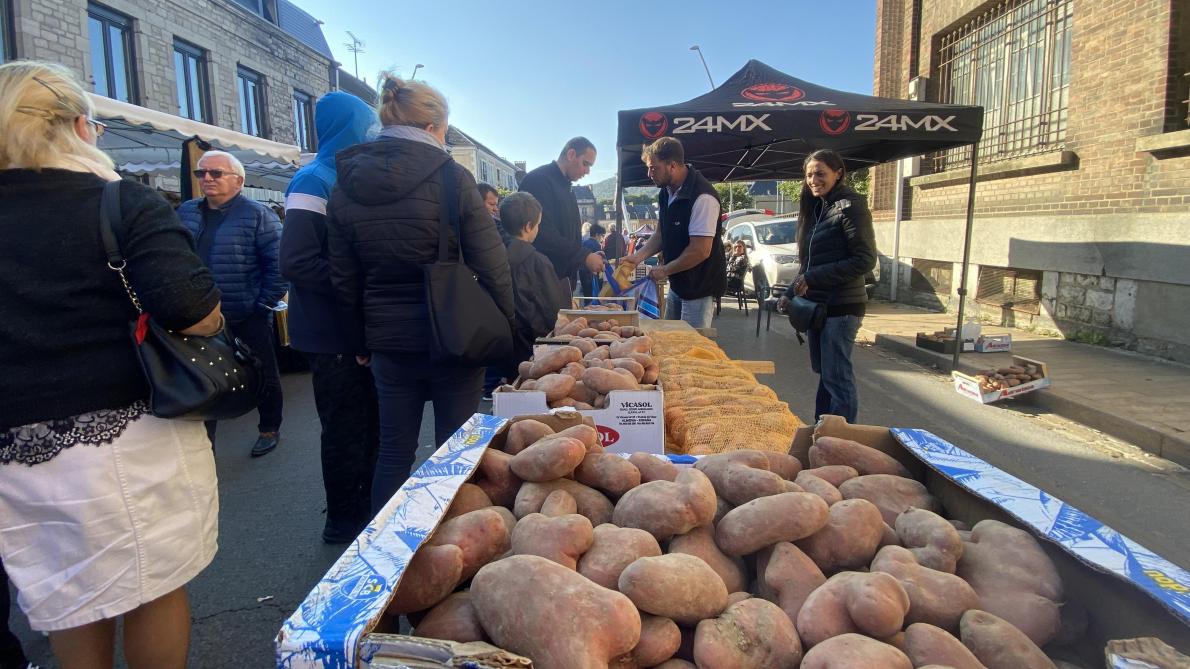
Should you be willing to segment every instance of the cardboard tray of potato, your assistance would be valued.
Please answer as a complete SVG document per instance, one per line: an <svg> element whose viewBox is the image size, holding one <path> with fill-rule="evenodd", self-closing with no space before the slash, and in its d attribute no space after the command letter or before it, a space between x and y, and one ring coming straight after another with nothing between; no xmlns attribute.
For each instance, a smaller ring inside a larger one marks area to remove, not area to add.
<svg viewBox="0 0 1190 669"><path fill-rule="evenodd" d="M951 372L956 392L965 397L987 404L1028 393L1037 390L1050 387L1052 383L1047 363L1013 355L1011 367L997 370L989 370L982 374L970 375L957 371Z"/></svg>

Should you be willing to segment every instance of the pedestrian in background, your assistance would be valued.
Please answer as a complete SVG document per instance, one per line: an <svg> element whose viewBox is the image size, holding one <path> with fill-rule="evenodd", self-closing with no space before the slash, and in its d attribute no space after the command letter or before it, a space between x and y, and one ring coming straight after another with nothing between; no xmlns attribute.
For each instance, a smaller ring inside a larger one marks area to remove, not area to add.
<svg viewBox="0 0 1190 669"><path fill-rule="evenodd" d="M198 255L211 270L223 296L223 310L231 331L249 346L262 363L261 389L258 400L258 437L250 450L251 457L263 456L278 446L282 421L283 399L273 333L273 311L288 289L278 268L281 225L277 216L270 208L243 195L245 169L234 155L220 151L209 151L200 158L195 173L205 196L182 203L176 213L197 242ZM209 436L214 444L216 423L207 423Z"/></svg>
<svg viewBox="0 0 1190 669"><path fill-rule="evenodd" d="M481 398L484 367L435 364L430 360L431 335L423 267L438 260L442 197L453 198L459 218L460 236L448 230L449 258L462 257L511 324L514 315L512 290L506 249L469 171L452 161L445 147L449 111L443 95L425 83L385 75L379 112L383 127L377 140L347 148L336 155L337 179L330 201L328 228L331 274L342 313L353 335L353 347L360 361L371 364L380 406L380 448L372 489L372 511L377 512L406 480L414 464L425 401L433 402L436 444L444 443L477 409ZM446 194L440 172L443 167L454 171L455 191Z"/></svg>
<svg viewBox="0 0 1190 669"><path fill-rule="evenodd" d="M371 518L371 487L378 447L378 406L371 370L356 362L352 336L340 316L331 279L327 241L327 206L336 178L335 153L364 141L379 122L375 111L356 96L337 91L326 94L317 102L315 118L319 150L316 157L293 176L286 195L286 222L280 244L280 266L283 277L289 282L289 331L292 348L303 353L311 368L315 404L321 427L321 461L327 508L322 540L333 545L353 540Z"/></svg>
<svg viewBox="0 0 1190 669"><path fill-rule="evenodd" d="M541 229L533 245L550 259L558 277L570 280L573 289L577 283L579 269L583 268L592 273L601 273L604 261L600 254L592 252L582 246L581 219L577 203L571 184L588 175L596 160L596 151L593 144L585 137L576 137L567 142L556 160L541 166L528 173L520 183L519 190L533 195L543 209Z"/></svg>
<svg viewBox="0 0 1190 669"><path fill-rule="evenodd" d="M534 341L552 331L559 310L569 307L570 298L568 282L557 277L548 258L533 246L534 239L540 232L541 206L530 193L519 192L508 195L501 204L502 217L509 235L506 242L515 302L514 355L502 371L503 381L510 382L517 376L517 364L530 358Z"/></svg>
<svg viewBox="0 0 1190 669"><path fill-rule="evenodd" d="M865 198L845 184L845 162L837 152L818 149L804 161L804 180L801 195L797 238L798 256L802 260L801 271L779 302L779 309L785 310L795 295L825 305L827 313L823 328L807 332L812 369L820 376L816 397L815 422L823 414L842 415L850 424L857 421L858 399L851 358L856 335L865 313L867 297L864 276L876 266L877 256L872 217Z"/></svg>
<svg viewBox="0 0 1190 669"><path fill-rule="evenodd" d="M582 295L589 297L598 296L602 287L603 266L599 272L591 272L585 266L579 269ZM591 223L586 237L582 241L582 246L591 253L596 254L602 253L603 241L607 233L605 229L598 223Z"/></svg>
<svg viewBox="0 0 1190 669"><path fill-rule="evenodd" d="M109 269L100 230L100 201L107 183L119 180L111 160L94 145L106 126L93 118L93 107L80 82L62 65L18 60L0 66L0 242L0 454L0 561L18 592L18 602L35 631L47 632L60 669L109 669L113 666L117 618L122 618L124 656L130 669L182 669L187 663L191 618L185 586L211 562L217 549L218 505L214 458L203 425L193 421L159 419L148 412L149 389L127 329L138 315L118 274ZM223 328L219 291L209 271L195 254L193 241L162 196L136 181L124 181L119 186L120 218L110 222L126 264L126 276L145 311L164 327L183 334L210 336Z"/></svg>

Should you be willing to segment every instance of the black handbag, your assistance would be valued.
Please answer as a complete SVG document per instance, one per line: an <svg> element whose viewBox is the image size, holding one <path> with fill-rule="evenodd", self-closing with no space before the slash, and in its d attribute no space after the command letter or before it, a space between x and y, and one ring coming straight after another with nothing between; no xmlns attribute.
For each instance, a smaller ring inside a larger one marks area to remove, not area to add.
<svg viewBox="0 0 1190 669"><path fill-rule="evenodd" d="M796 332L800 343L802 339L802 334L821 329L825 324L828 314L828 307L838 292L836 288L831 294L827 303L819 303L802 296L795 296L791 299L788 309L789 322ZM802 266L802 276L809 269L812 252L813 233L821 221L821 215L810 232L811 238L807 250L806 262Z"/></svg>
<svg viewBox="0 0 1190 669"><path fill-rule="evenodd" d="M247 345L232 335L226 326L212 336L184 335L166 329L144 311L135 292L124 273L127 262L121 253L112 222L122 220L119 195L120 181L112 181L104 186L100 210L100 229L109 268L118 275L139 317L130 323L130 334L135 351L150 390L149 407L154 417L201 421L230 419L243 415L256 408L261 381L260 362Z"/></svg>
<svg viewBox="0 0 1190 669"><path fill-rule="evenodd" d="M431 359L434 363L476 367L509 362L513 353L513 340L510 322L484 287L480 284L476 275L465 263L457 204L458 198L455 184L454 161L449 158L439 171L441 176L439 242L437 261L423 266L425 290L430 325ZM454 229L458 245L458 260L449 260L449 229Z"/></svg>

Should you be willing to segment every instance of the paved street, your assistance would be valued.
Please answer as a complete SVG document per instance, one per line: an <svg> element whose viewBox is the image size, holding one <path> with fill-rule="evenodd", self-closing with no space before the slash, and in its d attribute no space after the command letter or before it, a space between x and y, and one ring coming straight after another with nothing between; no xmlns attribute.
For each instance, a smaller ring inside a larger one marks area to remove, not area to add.
<svg viewBox="0 0 1190 669"><path fill-rule="evenodd" d="M212 566L191 585L194 618L192 667L210 669L273 666L272 640L281 623L339 554L341 547L325 547L319 539L323 507L318 455L318 428L307 375L285 377L286 413L282 447L258 461L247 457L256 418L238 420L221 427L218 460L221 496L220 552ZM1114 439L1063 420L1033 414L1026 408L981 406L954 393L947 378L874 348L860 347L854 352L861 401L860 422L928 429L1077 506L1184 567L1190 567L1190 515L1190 473ZM812 417L815 377L810 371L805 347L799 347L787 324L774 318L772 330L754 337L755 313L748 318L727 304L717 322L720 344L736 359L770 359L776 361L777 375L762 377L805 421ZM35 660L51 668L47 642L27 629L19 612L14 614L15 625ZM423 457L432 451L426 422L423 426Z"/></svg>

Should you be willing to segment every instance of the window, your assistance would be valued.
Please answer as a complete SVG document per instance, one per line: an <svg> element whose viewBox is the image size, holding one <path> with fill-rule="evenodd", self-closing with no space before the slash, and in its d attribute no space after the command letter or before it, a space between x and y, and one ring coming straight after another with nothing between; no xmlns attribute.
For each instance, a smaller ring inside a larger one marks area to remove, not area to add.
<svg viewBox="0 0 1190 669"><path fill-rule="evenodd" d="M207 60L205 51L197 47L179 40L174 40L174 62L178 108L180 116L208 124L211 119L208 112L209 88L206 64Z"/></svg>
<svg viewBox="0 0 1190 669"><path fill-rule="evenodd" d="M1005 308L1027 313L1036 314L1040 313L1040 304L1042 275L1041 271L985 266L980 266L976 299L977 303Z"/></svg>
<svg viewBox="0 0 1190 669"><path fill-rule="evenodd" d="M131 19L100 6L92 4L88 5L88 20L93 90L100 95L126 102L136 102L132 65L133 59Z"/></svg>
<svg viewBox="0 0 1190 669"><path fill-rule="evenodd" d="M241 67L237 67L237 85L239 101L242 132L259 137L266 137L263 103L263 77L254 71Z"/></svg>
<svg viewBox="0 0 1190 669"><path fill-rule="evenodd" d="M313 100L311 96L295 89L293 97L293 115L296 145L303 151L308 152L316 150L316 142L314 128Z"/></svg>
<svg viewBox="0 0 1190 669"><path fill-rule="evenodd" d="M953 263L914 258L911 262L910 290L918 292L930 292L949 296L952 287Z"/></svg>
<svg viewBox="0 0 1190 669"><path fill-rule="evenodd" d="M10 30L9 5L7 0L0 0L0 64L5 62L14 55L10 53Z"/></svg>
<svg viewBox="0 0 1190 669"><path fill-rule="evenodd" d="M232 0L237 4L243 7L249 11L271 22L275 22L274 17L276 13L274 0Z"/></svg>
<svg viewBox="0 0 1190 669"><path fill-rule="evenodd" d="M490 183L490 165L487 161L481 160L480 163L480 181L486 183Z"/></svg>
<svg viewBox="0 0 1190 669"><path fill-rule="evenodd" d="M939 102L980 105L985 109L983 138L980 145L981 161L1006 160L1062 148L1066 131L1070 81L1072 0L1000 0L973 19L940 39L938 78ZM970 164L971 147L963 147L939 153L935 159L935 172Z"/></svg>

